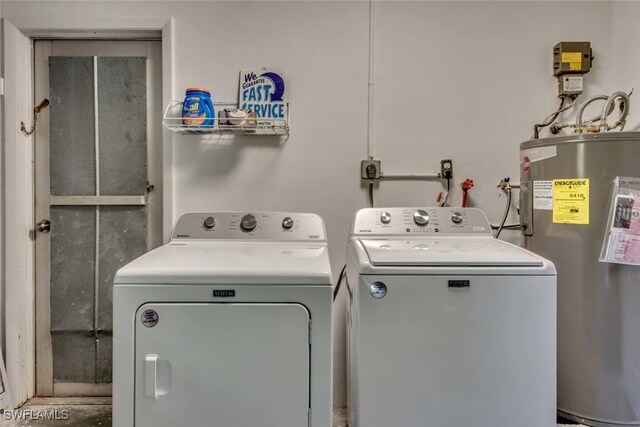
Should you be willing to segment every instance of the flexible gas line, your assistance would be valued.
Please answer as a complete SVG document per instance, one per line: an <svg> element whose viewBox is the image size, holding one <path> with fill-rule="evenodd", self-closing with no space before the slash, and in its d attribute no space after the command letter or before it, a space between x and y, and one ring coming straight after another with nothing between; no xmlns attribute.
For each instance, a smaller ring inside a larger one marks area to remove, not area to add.
<svg viewBox="0 0 640 427"><path fill-rule="evenodd" d="M574 128L577 133L594 132L605 132L615 129L619 127L623 130L630 108L630 97L633 92L633 88L628 94L622 91L618 91L609 96L605 95L598 95L591 97L582 103L577 112L575 121L558 123L552 125L551 130L552 134L558 134L563 128ZM606 101L603 107L601 114L583 122L582 117L587 106L598 100ZM619 97L621 100L621 110L619 118L614 125L608 125L607 118L612 114L615 109L615 102ZM594 125L590 127L586 125L591 125L596 122L599 122L597 126Z"/></svg>

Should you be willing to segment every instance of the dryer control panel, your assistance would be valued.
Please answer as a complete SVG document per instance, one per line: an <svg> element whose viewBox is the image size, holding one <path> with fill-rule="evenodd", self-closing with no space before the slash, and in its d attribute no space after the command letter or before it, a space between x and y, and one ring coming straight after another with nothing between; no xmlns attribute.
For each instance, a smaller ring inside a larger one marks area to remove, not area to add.
<svg viewBox="0 0 640 427"><path fill-rule="evenodd" d="M356 213L352 234L357 236L380 235L411 235L415 236L424 235L492 235L491 227L485 214L480 210L475 208L435 207L430 208L422 207L410 207L406 208L374 208L362 209Z"/></svg>
<svg viewBox="0 0 640 427"><path fill-rule="evenodd" d="M174 227L171 238L172 241L197 240L259 240L282 241L326 241L326 233L324 223L321 217L315 214L308 213L272 212L206 212L202 213L188 213L181 216Z"/></svg>

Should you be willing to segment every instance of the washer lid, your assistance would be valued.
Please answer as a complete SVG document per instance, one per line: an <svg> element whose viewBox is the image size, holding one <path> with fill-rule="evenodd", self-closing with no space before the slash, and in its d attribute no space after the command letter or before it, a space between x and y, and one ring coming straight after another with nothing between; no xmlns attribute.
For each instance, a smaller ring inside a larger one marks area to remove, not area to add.
<svg viewBox="0 0 640 427"><path fill-rule="evenodd" d="M360 239L372 266L437 266L510 267L543 267L544 260L525 250L514 245L489 237L441 237L439 238L404 239L391 240L387 239Z"/></svg>

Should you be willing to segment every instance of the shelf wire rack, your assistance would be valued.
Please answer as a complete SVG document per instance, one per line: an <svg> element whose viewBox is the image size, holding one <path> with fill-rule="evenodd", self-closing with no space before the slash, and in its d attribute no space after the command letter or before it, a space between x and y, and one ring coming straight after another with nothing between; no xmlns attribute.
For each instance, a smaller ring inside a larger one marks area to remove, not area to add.
<svg viewBox="0 0 640 427"><path fill-rule="evenodd" d="M182 115L182 110L183 102L179 100L172 100L165 110L163 118L163 126L172 131L181 134L210 135L235 135L268 136L289 136L289 127L286 119L263 118L232 119L216 117L212 119L213 124L208 126L192 125L185 124ZM215 103L216 111L230 107L236 108L238 104L228 103ZM241 123L231 124L234 120ZM289 107L287 103L287 117Z"/></svg>

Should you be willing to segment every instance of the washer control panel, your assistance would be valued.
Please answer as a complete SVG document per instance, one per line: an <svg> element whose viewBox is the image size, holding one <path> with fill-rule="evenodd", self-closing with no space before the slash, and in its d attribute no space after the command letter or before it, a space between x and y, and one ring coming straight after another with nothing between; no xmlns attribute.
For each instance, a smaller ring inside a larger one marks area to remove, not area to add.
<svg viewBox="0 0 640 427"><path fill-rule="evenodd" d="M353 229L353 235L363 236L371 235L491 235L492 231L485 214L480 210L475 208L437 207L432 208L420 207L410 208L369 208L358 211L355 217Z"/></svg>
<svg viewBox="0 0 640 427"><path fill-rule="evenodd" d="M307 213L253 212L207 212L203 213L188 213L181 216L173 229L171 241L198 240L270 240L279 241L326 241L326 233L323 220L318 215Z"/></svg>

